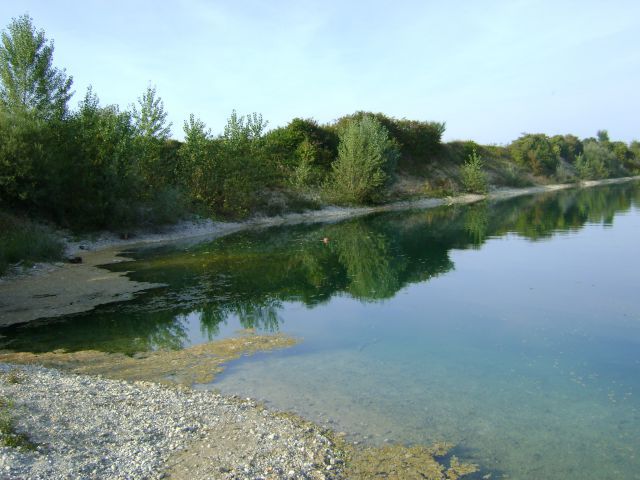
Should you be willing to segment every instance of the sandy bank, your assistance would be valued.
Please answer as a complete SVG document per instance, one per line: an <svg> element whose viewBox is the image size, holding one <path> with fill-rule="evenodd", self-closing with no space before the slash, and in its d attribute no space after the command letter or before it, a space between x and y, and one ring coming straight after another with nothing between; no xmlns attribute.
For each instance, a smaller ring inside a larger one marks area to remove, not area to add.
<svg viewBox="0 0 640 480"><path fill-rule="evenodd" d="M83 254L83 264L62 263L54 265L40 266L38 272L27 275L20 275L0 283L0 326L6 326L38 319L88 311L101 304L132 299L137 292L161 286L160 284L132 281L126 276L126 272L112 272L98 266L123 261L127 258L118 256L117 251L111 248Z"/></svg>
<svg viewBox="0 0 640 480"><path fill-rule="evenodd" d="M521 196L574 188L577 184L558 184L517 189L498 189L486 195L475 195L471 194L445 198L427 198L369 207L327 207L320 210L301 213L292 213L275 217L260 217L237 223L214 222L210 220L183 222L159 232L137 232L131 239L123 240L112 233L104 233L93 239L67 242L67 255L81 255L83 264L72 264L40 265L30 274L17 275L0 280L0 327L30 321L40 318L54 317L91 310L101 304L131 299L138 292L162 285L130 281L124 272L114 273L99 266L127 260L118 254L125 248L152 243L170 242L178 240L209 241L238 231L256 227L322 222L333 222L377 212L433 208L444 205L473 203L483 200L500 200ZM640 180L640 176L583 182L579 186L589 187Z"/></svg>

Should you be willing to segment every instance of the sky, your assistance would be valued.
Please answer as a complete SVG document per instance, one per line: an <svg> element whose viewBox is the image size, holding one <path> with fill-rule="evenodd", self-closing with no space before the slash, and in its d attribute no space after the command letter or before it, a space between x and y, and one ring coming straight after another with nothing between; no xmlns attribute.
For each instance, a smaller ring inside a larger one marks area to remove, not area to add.
<svg viewBox="0 0 640 480"><path fill-rule="evenodd" d="M233 108L240 114L260 112L272 128L285 125L294 117L313 118L323 124L358 110L380 112L400 118L446 122L445 140L473 140L487 144L507 144L524 132L594 136L599 129L608 129L611 139L627 141L640 138L640 1L535 1L531 0L367 1L127 0L3 0L0 4L0 28L5 29L12 18L27 13L55 44L54 64L74 77L74 107L91 84L103 104L116 104L128 109L150 84L155 85L169 115L174 138L182 138L183 121L192 113L206 122L215 134L221 133Z"/></svg>

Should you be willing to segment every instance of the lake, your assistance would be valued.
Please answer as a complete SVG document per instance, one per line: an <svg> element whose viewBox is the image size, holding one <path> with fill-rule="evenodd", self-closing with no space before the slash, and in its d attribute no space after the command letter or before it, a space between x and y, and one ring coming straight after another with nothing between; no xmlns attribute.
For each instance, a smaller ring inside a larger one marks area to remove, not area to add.
<svg viewBox="0 0 640 480"><path fill-rule="evenodd" d="M175 349L233 335L241 328L254 328L261 332L283 332L302 340L294 347L234 361L213 384L196 386L260 399L273 408L293 411L348 435L351 440L376 444L452 442L460 459L477 463L483 468L476 478L541 479L640 479L640 186L639 182L582 189L574 189L495 202L376 214L340 222L253 229L204 243L185 242L134 249L127 254L135 260L108 267L125 272L134 280L164 283L168 286L146 292L132 301L102 306L92 312L2 329L1 347L22 351L80 350L89 349L127 353L164 348Z"/></svg>

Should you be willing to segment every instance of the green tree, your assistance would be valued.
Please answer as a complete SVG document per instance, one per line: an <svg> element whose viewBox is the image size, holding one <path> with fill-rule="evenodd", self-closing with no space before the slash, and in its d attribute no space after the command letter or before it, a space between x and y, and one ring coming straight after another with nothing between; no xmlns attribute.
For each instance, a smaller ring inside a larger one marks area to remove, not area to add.
<svg viewBox="0 0 640 480"><path fill-rule="evenodd" d="M598 130L597 133L597 138L599 143L607 143L610 141L608 131L603 129L604 130Z"/></svg>
<svg viewBox="0 0 640 480"><path fill-rule="evenodd" d="M212 139L211 132L204 122L200 119L191 114L188 120L184 121L183 127L185 139L178 153L180 158L179 175L180 182L187 187L194 199L202 201L207 197L207 184L212 173L210 169L211 164L210 147Z"/></svg>
<svg viewBox="0 0 640 480"><path fill-rule="evenodd" d="M261 138L265 132L268 122L263 120L262 114L255 113L245 116L238 116L234 109L226 124L224 130L222 137L225 147L229 148L236 151L245 151L254 146L255 142Z"/></svg>
<svg viewBox="0 0 640 480"><path fill-rule="evenodd" d="M617 175L622 173L619 162L614 153L609 149L607 145L599 142L589 141L584 144L584 152L576 161L575 165L579 176L584 179L597 179L606 178L612 175Z"/></svg>
<svg viewBox="0 0 640 480"><path fill-rule="evenodd" d="M132 105L132 118L137 137L136 145L139 151L139 164L140 172L144 178L147 189L149 195L154 195L160 190L173 183L177 166L172 164L162 155L168 153L164 147L167 142L171 132L171 123L167 121L167 116L162 99L157 95L156 87L149 85L144 93L138 100L138 106Z"/></svg>
<svg viewBox="0 0 640 480"><path fill-rule="evenodd" d="M576 156L583 152L583 147L582 142L574 135L569 134L567 135L557 135L550 138L550 141L556 152L559 152L560 157L572 164L575 162Z"/></svg>
<svg viewBox="0 0 640 480"><path fill-rule="evenodd" d="M52 158L59 145L56 137L56 133L49 123L32 117L28 115L14 115L0 108L0 203L28 206L32 206L38 203L45 193L42 188L43 183L55 181L47 170L46 166L51 164Z"/></svg>
<svg viewBox="0 0 640 480"><path fill-rule="evenodd" d="M261 200L262 194L267 187L277 183L276 174L264 158L264 136L268 123L263 118L261 114L255 113L245 116L238 116L234 109L227 122L222 136L217 140L216 145L218 149L216 156L216 164L219 189L219 196L215 203L215 208L217 212L227 217L245 217L253 211Z"/></svg>
<svg viewBox="0 0 640 480"><path fill-rule="evenodd" d="M295 118L286 126L273 129L264 135L261 147L264 159L277 174L282 185L289 185L300 186L300 179L305 179L303 183L308 186L319 182L330 171L331 165L336 156L338 140L334 132L327 128L319 126L315 120Z"/></svg>
<svg viewBox="0 0 640 480"><path fill-rule="evenodd" d="M361 117L349 120L339 132L338 158L334 164L328 188L333 197L338 201L350 203L367 203L380 200L383 194L383 189L390 180L399 155L397 144L390 138L387 129L374 117L370 115L365 115Z"/></svg>
<svg viewBox="0 0 640 480"><path fill-rule="evenodd" d="M142 187L140 178L136 145L136 131L129 112L120 110L116 105L101 107L97 96L90 87L77 111L72 115L67 123L66 155L58 160L52 172L59 186L59 192L53 195L64 215L66 221L88 227L111 227L115 228L128 227L136 221L140 204Z"/></svg>
<svg viewBox="0 0 640 480"><path fill-rule="evenodd" d="M629 171L637 175L640 173L640 142L634 139L629 145L628 156L629 156L626 167L627 167Z"/></svg>
<svg viewBox="0 0 640 480"><path fill-rule="evenodd" d="M461 178L463 186L467 192L482 194L486 193L488 189L488 183L487 174L483 171L484 163L482 159L475 149L474 149L461 168Z"/></svg>
<svg viewBox="0 0 640 480"><path fill-rule="evenodd" d="M12 113L28 113L44 119L61 118L66 114L68 101L71 96L72 77L67 77L65 71L53 67L53 42L47 41L43 30L37 31L28 15L24 15L11 21L6 31L1 34L0 57L0 103L4 109Z"/></svg>
<svg viewBox="0 0 640 480"><path fill-rule="evenodd" d="M359 120L366 116L374 117L388 132L390 138L396 142L399 151L398 168L419 174L423 173L422 167L426 165L437 155L441 152L441 138L446 128L446 123L420 121L394 118L381 113L359 111L338 119L333 128L338 132L344 129L346 124L354 120Z"/></svg>
<svg viewBox="0 0 640 480"><path fill-rule="evenodd" d="M132 109L132 114L137 133L142 137L150 139L165 140L171 135L171 122L167 122L167 113L164 108L164 103L157 93L155 86L149 85L141 97L138 98L139 111L135 104Z"/></svg>
<svg viewBox="0 0 640 480"><path fill-rule="evenodd" d="M289 175L289 183L295 188L301 190L315 183L316 178L319 176L315 165L315 161L317 156L317 147L307 139L305 138L295 150L295 157L298 159L297 164Z"/></svg>
<svg viewBox="0 0 640 480"><path fill-rule="evenodd" d="M554 145L546 135L542 134L524 134L510 145L510 151L515 161L523 166L527 166L537 175L554 173L556 170L560 153L558 145Z"/></svg>

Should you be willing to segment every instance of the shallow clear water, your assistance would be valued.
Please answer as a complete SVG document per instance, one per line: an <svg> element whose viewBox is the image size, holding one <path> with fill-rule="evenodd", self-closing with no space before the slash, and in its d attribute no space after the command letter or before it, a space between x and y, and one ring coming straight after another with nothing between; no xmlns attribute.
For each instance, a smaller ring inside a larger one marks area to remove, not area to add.
<svg viewBox="0 0 640 480"><path fill-rule="evenodd" d="M94 348L130 353L153 348L177 348L234 333L240 326L288 333L303 339L296 347L234 362L210 388L263 399L276 408L291 410L368 442L428 443L437 440L455 442L459 457L479 463L494 478L527 479L640 479L640 187L638 183L518 198L493 204L380 214L334 224L319 224L248 231L208 243L175 245L130 252L138 261L117 265L134 279L168 283L168 287L145 293L135 301L103 307L89 313L2 330L4 347L35 351Z"/></svg>

